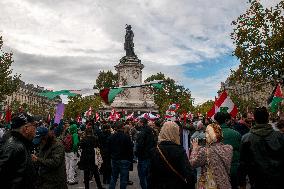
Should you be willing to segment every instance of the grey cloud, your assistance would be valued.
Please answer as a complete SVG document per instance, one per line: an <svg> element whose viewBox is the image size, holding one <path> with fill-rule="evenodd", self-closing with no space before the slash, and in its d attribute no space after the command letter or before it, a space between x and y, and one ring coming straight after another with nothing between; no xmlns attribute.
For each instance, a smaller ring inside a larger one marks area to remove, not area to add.
<svg viewBox="0 0 284 189"><path fill-rule="evenodd" d="M16 51L14 51L14 61L13 68L15 73L21 73L24 81L31 83L35 82L42 86L52 86L55 88L68 87L66 86L78 88L85 87L92 87L98 74L100 70L113 70L113 67L108 65L96 63L95 59L88 57L50 57L35 55L27 54Z"/></svg>
<svg viewBox="0 0 284 189"><path fill-rule="evenodd" d="M202 98L208 98L211 93L216 90L217 83L224 77L223 73L213 73L211 77L198 80L185 77L183 63L197 63L205 59L213 59L231 51L233 46L229 34L232 30L231 21L244 12L247 5L244 1L234 0L216 0L212 1L204 0L182 0L178 1L164 0L153 1L149 0L142 1L124 0L109 1L101 0L80 0L76 1L64 0L46 0L42 1L34 0L13 1L3 0L0 3L0 12L6 16L0 17L1 35L3 32L4 43L13 49L15 62L13 66L14 71L22 74L22 79L28 82L59 89L70 87L81 88L92 87L100 70L114 70L114 66L124 54L123 46L125 31L125 24L131 24L134 32L135 51L145 66L143 73L143 79L158 72L162 72L184 84ZM268 6L272 3L268 0L264 0ZM7 43L4 36L8 38Z"/></svg>

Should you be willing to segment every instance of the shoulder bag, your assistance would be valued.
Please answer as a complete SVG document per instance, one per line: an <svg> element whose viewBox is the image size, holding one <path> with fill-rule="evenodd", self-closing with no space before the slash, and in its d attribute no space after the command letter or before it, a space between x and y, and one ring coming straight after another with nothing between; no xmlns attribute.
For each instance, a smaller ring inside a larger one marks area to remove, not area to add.
<svg viewBox="0 0 284 189"><path fill-rule="evenodd" d="M208 153L209 149L207 148L206 147L206 152L207 164L206 168L207 168L206 172L201 173L201 174L198 180L198 189L217 189L217 187L216 183L214 179L213 172L210 166L209 157L209 151Z"/></svg>
<svg viewBox="0 0 284 189"><path fill-rule="evenodd" d="M176 170L168 161L162 152L158 145L157 144L157 148L162 158L166 163L171 170L178 176L187 184L187 182L186 178L185 178L177 171Z"/></svg>

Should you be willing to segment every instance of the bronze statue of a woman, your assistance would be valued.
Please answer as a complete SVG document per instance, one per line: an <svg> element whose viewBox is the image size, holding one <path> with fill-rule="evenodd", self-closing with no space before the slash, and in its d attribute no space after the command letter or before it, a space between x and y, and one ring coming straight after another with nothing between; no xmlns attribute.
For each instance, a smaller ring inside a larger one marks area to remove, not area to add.
<svg viewBox="0 0 284 189"><path fill-rule="evenodd" d="M134 45L133 41L134 35L133 31L131 29L131 25L127 25L126 23L126 32L125 39L124 48L126 52L126 56L136 56L134 52Z"/></svg>

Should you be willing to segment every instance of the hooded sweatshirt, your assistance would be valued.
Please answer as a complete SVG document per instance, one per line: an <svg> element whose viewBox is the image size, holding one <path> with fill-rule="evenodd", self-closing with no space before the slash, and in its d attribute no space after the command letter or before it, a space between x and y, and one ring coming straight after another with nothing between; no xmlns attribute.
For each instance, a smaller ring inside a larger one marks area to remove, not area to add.
<svg viewBox="0 0 284 189"><path fill-rule="evenodd" d="M74 124L70 126L69 130L72 136L73 146L72 145L72 150L73 152L77 152L78 150L79 139L77 131L77 126L78 125Z"/></svg>
<svg viewBox="0 0 284 189"><path fill-rule="evenodd" d="M271 125L267 124L256 124L255 126L251 128L251 132L259 136L263 137L267 136L274 131L273 130L273 129Z"/></svg>

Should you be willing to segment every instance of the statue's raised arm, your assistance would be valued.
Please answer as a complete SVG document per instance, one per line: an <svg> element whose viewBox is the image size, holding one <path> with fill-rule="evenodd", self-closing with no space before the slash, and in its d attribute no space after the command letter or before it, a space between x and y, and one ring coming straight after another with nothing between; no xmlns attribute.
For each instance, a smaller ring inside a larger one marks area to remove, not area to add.
<svg viewBox="0 0 284 189"><path fill-rule="evenodd" d="M126 32L125 39L124 48L126 52L126 56L136 56L134 52L134 44L133 42L134 34L131 28L131 25L126 25Z"/></svg>

